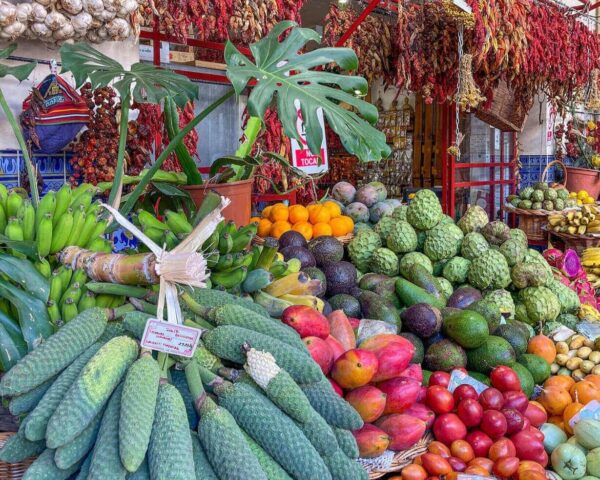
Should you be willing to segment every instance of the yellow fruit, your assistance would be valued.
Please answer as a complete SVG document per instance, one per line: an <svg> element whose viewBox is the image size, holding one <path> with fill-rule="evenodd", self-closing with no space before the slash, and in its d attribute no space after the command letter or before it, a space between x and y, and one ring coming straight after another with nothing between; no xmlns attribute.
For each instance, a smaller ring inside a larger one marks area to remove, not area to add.
<svg viewBox="0 0 600 480"><path fill-rule="evenodd" d="M266 218L268 219L270 215L271 209L274 207L272 206L268 206L264 208L261 214L262 218Z"/></svg>
<svg viewBox="0 0 600 480"><path fill-rule="evenodd" d="M577 198L577 192L570 192L569 194L569 198Z"/></svg>
<svg viewBox="0 0 600 480"><path fill-rule="evenodd" d="M580 206L584 205L583 204L582 200L577 199L579 200L577 200L577 205Z"/></svg>
<svg viewBox="0 0 600 480"><path fill-rule="evenodd" d="M294 224L302 222L306 222L309 218L309 213L306 207L299 205L294 205L289 208L289 219L290 223Z"/></svg>
<svg viewBox="0 0 600 480"><path fill-rule="evenodd" d="M265 237L269 236L272 225L271 221L265 218L264 218L259 221L257 232L257 234L261 237Z"/></svg>
<svg viewBox="0 0 600 480"><path fill-rule="evenodd" d="M591 196L590 198L589 196L582 200L583 204L594 204L595 202L595 201Z"/></svg>
<svg viewBox="0 0 600 480"><path fill-rule="evenodd" d="M271 228L270 232L270 236L275 237L273 238L279 239L283 233L287 232L287 231L291 230L291 225L289 222L285 221L276 221L278 222L274 222Z"/></svg>
<svg viewBox="0 0 600 480"><path fill-rule="evenodd" d="M320 222L313 225L313 237L316 238L322 236L331 236L332 234L332 227L327 223Z"/></svg>
<svg viewBox="0 0 600 480"><path fill-rule="evenodd" d="M260 217L253 217L251 218L249 223L251 224L252 223L259 223L261 219Z"/></svg>
<svg viewBox="0 0 600 480"><path fill-rule="evenodd" d="M348 233L348 225L345 219L338 217L339 218L334 218L330 220L329 224L332 230L332 235L338 237L346 235Z"/></svg>
<svg viewBox="0 0 600 480"><path fill-rule="evenodd" d="M277 204L273 206L273 207L270 213L270 220L275 223L276 222L283 221L287 222L289 215L289 210L287 206L282 204Z"/></svg>
<svg viewBox="0 0 600 480"><path fill-rule="evenodd" d="M309 216L310 222L314 225L321 223L327 223L330 221L331 217L330 213L328 209L322 205L318 205L311 210L309 210Z"/></svg>
<svg viewBox="0 0 600 480"><path fill-rule="evenodd" d="M353 232L354 228L354 222L351 217L343 215L339 218L343 219L346 224L346 226L347 234Z"/></svg>
<svg viewBox="0 0 600 480"><path fill-rule="evenodd" d="M329 211L330 215L331 218L334 219L338 217L342 214L340 206L336 203L332 201L327 201L323 203L323 206Z"/></svg>
<svg viewBox="0 0 600 480"><path fill-rule="evenodd" d="M312 239L313 235L313 227L309 222L305 221L302 222L298 222L292 226L292 230L293 230L303 235L306 240L309 241Z"/></svg>
<svg viewBox="0 0 600 480"><path fill-rule="evenodd" d="M586 190L580 190L577 194L577 198L580 200L582 200L589 196Z"/></svg>

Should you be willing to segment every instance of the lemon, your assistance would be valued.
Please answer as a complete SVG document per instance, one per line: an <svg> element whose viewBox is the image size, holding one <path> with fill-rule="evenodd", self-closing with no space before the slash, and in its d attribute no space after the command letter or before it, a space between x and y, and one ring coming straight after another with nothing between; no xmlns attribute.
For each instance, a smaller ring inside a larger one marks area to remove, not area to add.
<svg viewBox="0 0 600 480"><path fill-rule="evenodd" d="M577 199L579 200L577 200L577 205L580 206L584 205L583 204L582 200Z"/></svg>
<svg viewBox="0 0 600 480"><path fill-rule="evenodd" d="M587 191L583 190L580 190L577 194L577 198L580 200L582 200L587 197L588 197L588 195Z"/></svg>
<svg viewBox="0 0 600 480"><path fill-rule="evenodd" d="M595 202L593 198L589 196L582 200L583 204L594 204Z"/></svg>
<svg viewBox="0 0 600 480"><path fill-rule="evenodd" d="M570 192L569 194L569 198L577 198L577 192Z"/></svg>

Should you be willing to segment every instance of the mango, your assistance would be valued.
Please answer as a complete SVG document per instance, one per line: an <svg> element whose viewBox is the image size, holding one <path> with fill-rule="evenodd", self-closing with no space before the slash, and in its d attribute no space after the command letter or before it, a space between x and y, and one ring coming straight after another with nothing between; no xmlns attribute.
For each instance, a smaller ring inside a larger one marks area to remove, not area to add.
<svg viewBox="0 0 600 480"><path fill-rule="evenodd" d="M373 379L373 382L379 382L398 377L409 365L415 351L414 345L408 340L398 335L392 334L379 334L364 340L359 346L359 348L374 353L379 362L379 367L377 372Z"/></svg>
<svg viewBox="0 0 600 480"><path fill-rule="evenodd" d="M353 432L355 438L359 449L360 458L374 458L379 456L386 451L390 443L390 436L382 430L371 424L365 424L362 428Z"/></svg>
<svg viewBox="0 0 600 480"><path fill-rule="evenodd" d="M365 423L375 422L383 413L386 406L386 399L387 395L379 389L370 385L365 385L349 392L344 399L357 411Z"/></svg>
<svg viewBox="0 0 600 480"><path fill-rule="evenodd" d="M327 318L322 314L310 306L302 305L293 305L283 310L281 321L291 327L299 333L301 338L310 337L318 337L324 340L330 335L330 327Z"/></svg>
<svg viewBox="0 0 600 480"><path fill-rule="evenodd" d="M344 350L348 350L356 348L356 339L352 325L343 310L335 310L328 315L327 317L330 329L330 335L340 342L340 343L344 348Z"/></svg>
<svg viewBox="0 0 600 480"><path fill-rule="evenodd" d="M304 342L312 358L319 366L325 375L327 375L331 369L333 362L333 352L326 341L318 337L311 336L303 339Z"/></svg>
<svg viewBox="0 0 600 480"><path fill-rule="evenodd" d="M368 384L373 378L377 371L379 366L379 362L376 355L370 351L359 349L352 349L341 355L334 363L331 372L331 376L334 381L344 389L353 389Z"/></svg>

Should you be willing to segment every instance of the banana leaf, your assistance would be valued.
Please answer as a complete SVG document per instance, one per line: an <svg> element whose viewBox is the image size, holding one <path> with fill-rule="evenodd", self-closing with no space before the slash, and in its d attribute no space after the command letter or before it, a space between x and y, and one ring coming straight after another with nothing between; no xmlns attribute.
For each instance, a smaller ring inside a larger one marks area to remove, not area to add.
<svg viewBox="0 0 600 480"><path fill-rule="evenodd" d="M23 357L26 354L28 350L26 342L24 341L22 333L18 322L2 311L0 311L0 326L4 328L7 334L8 334Z"/></svg>
<svg viewBox="0 0 600 480"><path fill-rule="evenodd" d="M32 295L25 292L19 288L5 281L0 280L0 295L8 300L18 310L19 324L25 341L30 351L37 347L43 339L48 337L53 333L45 303Z"/></svg>
<svg viewBox="0 0 600 480"><path fill-rule="evenodd" d="M0 244L6 247L16 251L23 254L29 258L33 260L38 260L39 256L37 252L35 242L31 241L27 241L11 240L7 237L1 234L0 235Z"/></svg>
<svg viewBox="0 0 600 480"><path fill-rule="evenodd" d="M0 325L0 369L5 372L9 370L22 358L24 354L22 354L18 347L2 325Z"/></svg>
<svg viewBox="0 0 600 480"><path fill-rule="evenodd" d="M41 275L31 262L9 255L0 253L0 271L13 281L21 286L29 293L40 300L45 303L48 301L50 288L47 279Z"/></svg>

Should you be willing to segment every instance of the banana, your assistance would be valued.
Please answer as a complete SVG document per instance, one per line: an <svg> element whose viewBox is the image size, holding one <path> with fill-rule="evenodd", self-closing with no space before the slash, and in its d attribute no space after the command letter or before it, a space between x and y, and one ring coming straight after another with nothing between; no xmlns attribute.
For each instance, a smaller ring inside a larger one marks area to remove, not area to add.
<svg viewBox="0 0 600 480"><path fill-rule="evenodd" d="M252 262L252 254L248 252L244 253L242 252L238 252L240 253L233 254L234 258L233 265L231 266L235 267L244 266L249 267L249 266Z"/></svg>
<svg viewBox="0 0 600 480"><path fill-rule="evenodd" d="M7 207L6 209L8 217L16 217L20 208L24 201L23 197L14 190L9 193L7 201Z"/></svg>
<svg viewBox="0 0 600 480"><path fill-rule="evenodd" d="M255 265L256 268L262 268L266 270L269 270L276 256L277 251L278 247L278 241L272 237L268 237L265 241L258 259Z"/></svg>
<svg viewBox="0 0 600 480"><path fill-rule="evenodd" d="M6 212L8 194L8 190L6 186L4 184L0 184L0 205Z"/></svg>
<svg viewBox="0 0 600 480"><path fill-rule="evenodd" d="M60 311L57 304L54 301L50 300L47 303L47 309L50 320L53 325L57 327L61 326L62 324Z"/></svg>
<svg viewBox="0 0 600 480"><path fill-rule="evenodd" d="M35 268L47 279L51 279L52 273L51 267L48 261L44 258L42 258L34 263Z"/></svg>
<svg viewBox="0 0 600 480"><path fill-rule="evenodd" d="M41 221L45 214L49 213L53 217L56 205L56 196L55 192L51 190L42 197L38 205L36 212L36 232L38 228Z"/></svg>
<svg viewBox="0 0 600 480"><path fill-rule="evenodd" d="M259 223L251 223L247 225L246 225L238 230L238 234L251 233L253 236L257 234L258 224Z"/></svg>
<svg viewBox="0 0 600 480"><path fill-rule="evenodd" d="M140 209L137 213L137 217L139 222L141 226L146 228L153 227L164 231L169 229L168 225L167 225L159 220L153 215L147 211Z"/></svg>
<svg viewBox="0 0 600 480"><path fill-rule="evenodd" d="M219 241L219 252L222 254L227 254L231 252L233 245L233 240L230 234L226 233L222 233L220 236Z"/></svg>
<svg viewBox="0 0 600 480"><path fill-rule="evenodd" d="M98 221L95 225L89 238L89 241L85 244L86 248L90 249L89 245L93 242L95 242L98 238L99 237L104 235L106 229L108 221L105 219Z"/></svg>
<svg viewBox="0 0 600 480"><path fill-rule="evenodd" d="M253 293L266 287L273 281L273 277L271 273L265 270L261 269L257 269L249 272L246 278L242 284L242 288L243 292L248 293Z"/></svg>
<svg viewBox="0 0 600 480"><path fill-rule="evenodd" d="M147 236L155 243L161 247L163 246L163 233L164 231L154 227L150 227L143 229L143 233Z"/></svg>
<svg viewBox="0 0 600 480"><path fill-rule="evenodd" d="M81 228L80 234L77 238L74 245L81 247L86 246L90 239L93 231L96 225L97 219L96 213L92 212L86 212L85 220Z"/></svg>
<svg viewBox="0 0 600 480"><path fill-rule="evenodd" d="M73 224L73 210L69 207L67 210L60 218L53 228L53 233L50 253L53 254L62 250L65 246L72 230Z"/></svg>
<svg viewBox="0 0 600 480"><path fill-rule="evenodd" d="M61 307L61 317L63 322L68 322L78 315L77 303L71 298L66 298L64 302L62 302Z"/></svg>
<svg viewBox="0 0 600 480"><path fill-rule="evenodd" d="M269 270L274 276L275 278L279 278L283 276L287 270L288 266L286 262L278 260L276 260L271 266Z"/></svg>
<svg viewBox="0 0 600 480"><path fill-rule="evenodd" d="M217 229L215 229L215 230L211 235L204 243L202 247L202 251L207 252L214 251L212 250L217 250L219 243L219 233Z"/></svg>
<svg viewBox="0 0 600 480"><path fill-rule="evenodd" d="M169 251L176 247L178 245L179 241L176 236L172 231L168 230L167 230L163 232L163 241L166 246L167 250Z"/></svg>
<svg viewBox="0 0 600 480"><path fill-rule="evenodd" d="M233 238L233 236L237 233L237 229L236 225L233 221L229 221L224 225L223 229L223 233L227 233L228 234Z"/></svg>
<svg viewBox="0 0 600 480"><path fill-rule="evenodd" d="M241 252L247 248L251 242L254 236L250 231L246 231L241 233L237 233L233 238L232 248L231 252L236 253Z"/></svg>
<svg viewBox="0 0 600 480"><path fill-rule="evenodd" d="M233 265L234 257L232 254L226 254L224 255L220 255L214 268L215 271L222 271L228 269Z"/></svg>
<svg viewBox="0 0 600 480"><path fill-rule="evenodd" d="M254 270L256 267L258 260L260 257L262 250L262 246L258 245L253 245L251 250L252 256L252 261L249 267L250 270Z"/></svg>
<svg viewBox="0 0 600 480"><path fill-rule="evenodd" d="M215 284L222 287L227 288L225 289L233 288L239 285L245 280L247 273L247 267L237 267L236 269L218 272L211 272L211 281Z"/></svg>
<svg viewBox="0 0 600 480"><path fill-rule="evenodd" d="M4 232L6 228L7 224L7 219L6 214L4 209L5 208L0 205L0 232Z"/></svg>
<svg viewBox="0 0 600 480"><path fill-rule="evenodd" d="M68 287L61 298L61 304L65 302L67 298L72 298L73 302L78 303L82 295L82 291L81 284L77 282L75 282ZM72 276L75 277L75 275Z"/></svg>
<svg viewBox="0 0 600 480"><path fill-rule="evenodd" d="M276 255L276 256L275 260L278 261L282 262L286 260L285 259L282 253L278 251Z"/></svg>
<svg viewBox="0 0 600 480"><path fill-rule="evenodd" d="M63 295L63 292L67 289L63 285L61 276L56 269L50 280L50 288L49 299L58 304Z"/></svg>
<svg viewBox="0 0 600 480"><path fill-rule="evenodd" d="M87 291L81 298L78 303L77 308L79 312L92 308L96 307L96 296L92 291Z"/></svg>
<svg viewBox="0 0 600 480"><path fill-rule="evenodd" d="M323 312L324 304L323 300L315 296L307 295L297 295L287 294L280 297L278 297L282 300L287 301L295 305L303 305L308 306L317 310L321 313Z"/></svg>
<svg viewBox="0 0 600 480"><path fill-rule="evenodd" d="M7 226L5 230L5 234L8 239L18 241L23 241L24 239L22 223L18 218L13 216L9 220ZM25 258L25 255L19 252L14 249L11 249L12 254L17 257L21 258Z"/></svg>
<svg viewBox="0 0 600 480"><path fill-rule="evenodd" d="M67 289L73 274L73 271L69 268L63 265L62 265L56 270L55 270L60 277L61 277L61 281L62 289L65 290ZM58 301L57 299L57 304L60 299L60 296Z"/></svg>
<svg viewBox="0 0 600 480"><path fill-rule="evenodd" d="M296 288L287 293L294 295L306 295L317 296L321 295L325 292L321 280L317 279L312 279L305 283L300 285Z"/></svg>
<svg viewBox="0 0 600 480"><path fill-rule="evenodd" d="M126 297L124 296L116 295L111 296L113 297L110 305L109 308L117 308L123 305L126 301Z"/></svg>
<svg viewBox="0 0 600 480"><path fill-rule="evenodd" d="M86 217L86 213L84 205L80 205L73 215L73 226L70 234L67 240L66 245L75 245L82 232L85 223Z"/></svg>
<svg viewBox="0 0 600 480"><path fill-rule="evenodd" d="M113 301L114 301L114 295L106 294L100 294L96 296L96 306L102 308L109 308Z"/></svg>
<svg viewBox="0 0 600 480"><path fill-rule="evenodd" d="M302 267L301 261L299 259L295 258L291 258L287 261L288 267L288 268L285 273L285 275L287 275L291 273L296 273L300 271Z"/></svg>
<svg viewBox="0 0 600 480"><path fill-rule="evenodd" d="M189 222L184 214L179 212L175 212L171 210L166 210L165 213L166 218L166 222L171 231L176 234L188 234L192 232L193 228Z"/></svg>
<svg viewBox="0 0 600 480"><path fill-rule="evenodd" d="M306 283L311 279L303 272L298 272L289 274L281 278L275 280L269 285L263 289L264 292L275 297L280 297L288 293Z"/></svg>
<svg viewBox="0 0 600 480"><path fill-rule="evenodd" d="M100 203L102 203L98 200L94 202L90 205L90 206L86 208L86 214L89 214L98 215L100 208Z"/></svg>
<svg viewBox="0 0 600 480"><path fill-rule="evenodd" d="M81 286L85 286L86 283L88 279L86 272L82 269L79 269L74 271L72 275L68 286L70 288L76 283L80 284Z"/></svg>
<svg viewBox="0 0 600 480"><path fill-rule="evenodd" d="M71 195L72 201L75 201L78 197L86 192L91 190L93 193L96 189L97 188L95 186L89 183L82 183L74 189L73 190Z"/></svg>
<svg viewBox="0 0 600 480"><path fill-rule="evenodd" d="M91 241L87 248L88 250L96 252L100 252L111 253L112 249L108 242L104 237L100 235L96 239Z"/></svg>
<svg viewBox="0 0 600 480"><path fill-rule="evenodd" d="M49 255L52 241L53 234L52 219L52 214L48 212L43 217L38 225L37 230L36 248L39 256L43 258Z"/></svg>
<svg viewBox="0 0 600 480"><path fill-rule="evenodd" d="M284 310L289 307L293 305L293 303L270 295L266 293L261 290L257 291L253 296L255 303L256 303L264 307L270 315L272 317L276 318L280 318Z"/></svg>
<svg viewBox="0 0 600 480"><path fill-rule="evenodd" d="M207 267L210 269L214 269L217 264L220 258L220 254L215 251L213 251L206 254L205 255L205 256L207 263Z"/></svg>
<svg viewBox="0 0 600 480"><path fill-rule="evenodd" d="M94 193L94 189L89 189L77 197L72 199L70 206L73 210L77 209L81 204L87 209L91 204L93 199Z"/></svg>
<svg viewBox="0 0 600 480"><path fill-rule="evenodd" d="M23 228L24 240L29 241L33 240L35 235L35 210L30 200L28 198L23 204L20 210L20 216L22 219L23 224Z"/></svg>
<svg viewBox="0 0 600 480"><path fill-rule="evenodd" d="M56 206L54 212L53 226L55 227L58 221L62 215L66 212L70 205L72 200L71 195L71 188L69 184L65 183L56 193Z"/></svg>

